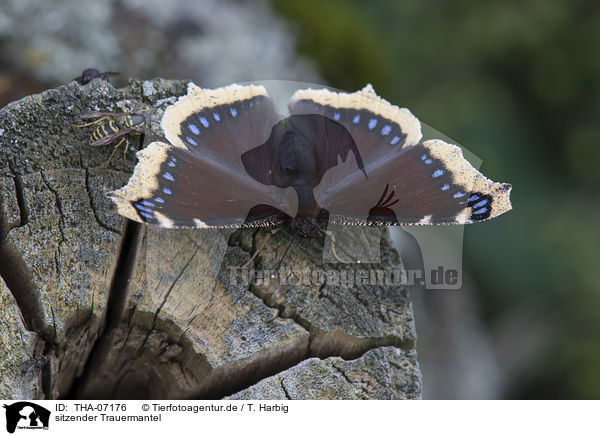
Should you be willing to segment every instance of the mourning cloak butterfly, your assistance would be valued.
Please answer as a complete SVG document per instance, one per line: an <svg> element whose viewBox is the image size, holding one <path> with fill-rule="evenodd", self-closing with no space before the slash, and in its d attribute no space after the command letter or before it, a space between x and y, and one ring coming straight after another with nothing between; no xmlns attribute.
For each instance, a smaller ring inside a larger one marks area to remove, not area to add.
<svg viewBox="0 0 600 436"><path fill-rule="evenodd" d="M154 142L137 154L139 161L127 185L109 195L117 205L120 214L133 220L169 228L188 227L204 228L223 227L270 226L289 221L303 233L320 218L328 218L330 222L354 225L400 225L465 224L487 220L510 210L510 185L489 180L464 159L460 148L440 140L421 141L421 125L409 110L397 107L376 95L371 85L353 93L306 89L296 91L289 101L290 116L282 119L275 111L273 102L264 87L233 85L216 89L202 89L190 82L187 95L165 110L161 125L168 143Z"/></svg>

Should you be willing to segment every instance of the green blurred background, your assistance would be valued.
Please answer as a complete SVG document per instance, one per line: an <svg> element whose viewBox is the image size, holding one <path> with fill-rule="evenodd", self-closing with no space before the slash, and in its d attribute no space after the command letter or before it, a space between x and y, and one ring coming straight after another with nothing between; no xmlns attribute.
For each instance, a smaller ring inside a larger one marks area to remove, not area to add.
<svg viewBox="0 0 600 436"><path fill-rule="evenodd" d="M424 372L424 398L600 398L600 144L600 3L592 0L455 1L341 0L202 1L114 0L103 2L83 1L3 0L0 9L0 104L70 80L87 67L121 71L121 85L127 76L143 77L192 78L205 86L224 81L263 79L323 80L333 87L353 91L371 82L382 97L411 111L421 119L483 159L482 172L493 180L513 183L513 211L487 223L465 229L465 290L452 292L429 292L414 297L419 338L419 358Z"/></svg>
<svg viewBox="0 0 600 436"><path fill-rule="evenodd" d="M476 310L480 311L484 327L492 332L492 338L506 342L493 348L498 352L512 353L526 336L529 342L518 346L534 350L502 391L507 398L600 398L600 138L600 3L592 1L562 1L530 0L517 2L467 1L404 2L395 0L365 1L272 0L277 10L297 27L300 52L316 61L322 75L334 86L354 91L370 81L382 96L410 109L423 121L448 135L483 159L482 170L490 179L513 183L513 212L483 225L471 226L465 230L465 261L475 288Z"/></svg>

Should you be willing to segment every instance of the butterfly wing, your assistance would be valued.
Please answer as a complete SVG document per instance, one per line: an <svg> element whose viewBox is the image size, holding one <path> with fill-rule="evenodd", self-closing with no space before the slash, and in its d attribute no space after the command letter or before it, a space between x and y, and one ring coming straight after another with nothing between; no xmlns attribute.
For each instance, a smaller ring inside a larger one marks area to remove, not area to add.
<svg viewBox="0 0 600 436"><path fill-rule="evenodd" d="M321 182L315 189L315 197L321 206L329 211L331 222L360 225L451 224L464 224L490 219L511 209L509 184L491 182L465 160L459 147L438 140L422 141L420 123L407 109L398 108L376 95L372 87L369 85L362 90L351 94L309 89L297 91L290 101L290 113L295 114L317 113L329 117L344 126L352 136L360 152L365 174L352 154L325 173Z"/></svg>
<svg viewBox="0 0 600 436"><path fill-rule="evenodd" d="M202 89L190 83L187 95L165 111L161 124L166 137L170 143L154 142L137 154L139 161L127 186L108 194L117 205L120 214L134 220L164 227L233 227L274 225L294 215L297 202L293 191L263 184L250 177L244 169L241 159L242 153L265 142L278 118L271 100L263 87L234 85L213 90Z"/></svg>
<svg viewBox="0 0 600 436"><path fill-rule="evenodd" d="M264 143L269 137L273 127L281 118L276 112L272 101L264 87L255 85L243 86L235 84L226 87L214 89L203 89L191 83L188 86L188 94L180 99L177 103L167 108L161 122L166 139L172 144L186 150L194 155L203 154L210 154L240 170L244 168L241 159L243 153Z"/></svg>

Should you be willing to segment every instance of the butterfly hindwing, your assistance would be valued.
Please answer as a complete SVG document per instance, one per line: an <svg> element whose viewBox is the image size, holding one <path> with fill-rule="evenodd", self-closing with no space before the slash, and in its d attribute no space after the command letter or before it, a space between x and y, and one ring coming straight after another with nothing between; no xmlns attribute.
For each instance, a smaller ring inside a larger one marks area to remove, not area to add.
<svg viewBox="0 0 600 436"><path fill-rule="evenodd" d="M332 222L358 225L463 224L486 220L510 210L510 185L492 182L472 167L463 157L460 148L433 139L391 154L387 158L372 162L366 168L368 179L357 175L343 180L326 192L321 192L318 202L329 211Z"/></svg>
<svg viewBox="0 0 600 436"><path fill-rule="evenodd" d="M187 227L207 228L216 227L266 226L280 223L286 216L283 211L293 212L293 198L286 197L286 190L275 187L267 187L238 172L229 170L207 156L195 156L184 150L169 144L154 142L137 154L139 161L127 186L108 194L118 206L120 214L133 220L168 228Z"/></svg>

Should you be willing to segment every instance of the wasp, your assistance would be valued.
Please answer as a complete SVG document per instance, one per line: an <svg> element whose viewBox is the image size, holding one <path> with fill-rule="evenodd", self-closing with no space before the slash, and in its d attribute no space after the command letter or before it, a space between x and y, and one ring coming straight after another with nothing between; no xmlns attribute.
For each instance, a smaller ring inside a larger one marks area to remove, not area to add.
<svg viewBox="0 0 600 436"><path fill-rule="evenodd" d="M111 76L119 75L121 73L108 71L106 72L101 72L94 68L89 68L84 70L80 76L72 79L83 85L87 84L96 78L100 78L106 80Z"/></svg>
<svg viewBox="0 0 600 436"><path fill-rule="evenodd" d="M94 112L81 115L81 118L85 119L101 117L93 122L81 125L76 125L76 127L84 127L92 125L97 125L89 140L89 145L94 146L101 146L113 143L119 140L114 147L109 159L106 164L107 168L116 150L123 144L125 145L124 152L124 160L130 143L126 136L131 133L140 135L144 133L142 129L151 125L151 113L154 108L136 113L126 113Z"/></svg>

